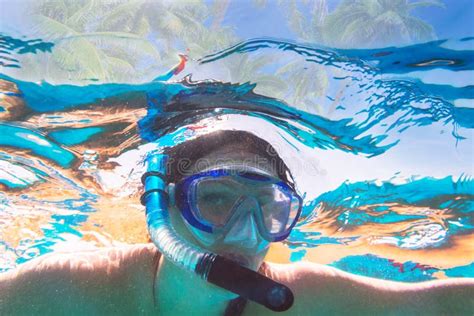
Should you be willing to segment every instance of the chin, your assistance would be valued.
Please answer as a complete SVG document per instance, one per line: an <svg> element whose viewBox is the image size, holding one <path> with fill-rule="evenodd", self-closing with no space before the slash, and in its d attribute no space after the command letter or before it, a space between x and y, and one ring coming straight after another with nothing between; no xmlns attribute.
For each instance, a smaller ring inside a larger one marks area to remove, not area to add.
<svg viewBox="0 0 474 316"><path fill-rule="evenodd" d="M265 254L256 254L250 255L242 253L235 251L228 252L224 251L218 251L214 252L226 258L238 263L242 266L246 267L254 271L257 271L262 263Z"/></svg>

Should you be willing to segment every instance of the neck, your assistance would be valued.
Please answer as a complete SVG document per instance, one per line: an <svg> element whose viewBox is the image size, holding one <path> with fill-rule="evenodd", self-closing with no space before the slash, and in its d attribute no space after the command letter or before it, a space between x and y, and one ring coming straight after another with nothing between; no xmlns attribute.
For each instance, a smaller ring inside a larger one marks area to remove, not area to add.
<svg viewBox="0 0 474 316"><path fill-rule="evenodd" d="M167 314L171 315L182 314L195 314L218 315L223 315L229 301L237 297L236 294L229 292L203 280L196 275L192 273L185 271L163 257L161 257L156 276L155 287L155 294L156 304L161 314Z"/></svg>

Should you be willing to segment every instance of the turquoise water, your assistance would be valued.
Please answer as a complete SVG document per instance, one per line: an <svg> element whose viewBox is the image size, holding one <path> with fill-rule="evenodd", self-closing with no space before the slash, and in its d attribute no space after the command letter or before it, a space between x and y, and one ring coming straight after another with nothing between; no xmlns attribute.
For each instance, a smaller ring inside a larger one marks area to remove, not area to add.
<svg viewBox="0 0 474 316"><path fill-rule="evenodd" d="M157 80L140 83L101 83L92 77L79 84L75 82L56 84L16 79L22 70L21 56L52 52L54 45L40 40L29 41L3 36L1 40L2 84L0 111L0 228L3 234L17 232L19 237L0 236L0 271L5 271L43 254L73 247L87 248L91 245L82 242L90 215L102 212L101 201L129 197L138 204L143 155L159 146L169 146L214 129L244 129L258 134L273 144L292 171L305 204L302 219L283 246L290 251L289 261L306 260L325 263L353 273L387 279L413 282L445 277L474 277L474 255L469 243L474 232L473 132L474 120L473 98L474 38L437 41L405 47L389 47L380 49L344 50L267 38L249 40L197 60L190 60L182 72L173 76L156 74ZM263 60L247 76L232 67L244 58L248 62ZM343 256L325 259L325 249L333 252L342 251ZM18 220L34 218L26 229ZM44 222L33 223L40 217Z"/></svg>

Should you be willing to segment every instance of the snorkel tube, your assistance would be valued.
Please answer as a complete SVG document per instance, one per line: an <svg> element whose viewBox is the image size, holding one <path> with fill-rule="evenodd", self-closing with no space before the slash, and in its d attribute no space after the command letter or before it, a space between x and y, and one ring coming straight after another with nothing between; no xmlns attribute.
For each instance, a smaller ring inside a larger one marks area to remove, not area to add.
<svg viewBox="0 0 474 316"><path fill-rule="evenodd" d="M180 267L196 274L207 281L266 307L274 311L285 311L291 307L294 299L293 294L288 287L241 265L233 261L190 244L179 236L170 224L168 208L169 199L166 190L167 180L166 176L167 164L167 156L163 154L151 154L147 159L147 171L142 177L142 182L145 187L145 191L141 198L142 204L146 206L146 217L149 233L153 242L164 256Z"/></svg>

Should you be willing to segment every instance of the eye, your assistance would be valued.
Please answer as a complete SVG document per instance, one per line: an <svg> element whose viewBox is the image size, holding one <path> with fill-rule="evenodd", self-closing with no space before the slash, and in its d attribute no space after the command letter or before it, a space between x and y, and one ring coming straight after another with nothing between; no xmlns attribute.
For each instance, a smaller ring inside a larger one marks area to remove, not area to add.
<svg viewBox="0 0 474 316"><path fill-rule="evenodd" d="M261 193L258 198L258 200L261 206L262 206L266 205L275 201L274 196L272 193L264 192L266 193Z"/></svg>
<svg viewBox="0 0 474 316"><path fill-rule="evenodd" d="M212 193L207 193L200 196L199 195L198 204L201 210L201 213L213 214L218 213L225 213L229 212L232 208L237 199L236 195L226 194L222 192L214 192Z"/></svg>
<svg viewBox="0 0 474 316"><path fill-rule="evenodd" d="M203 201L207 203L207 204L211 204L215 206L220 206L226 203L226 201L221 194L213 193L209 193L211 194L207 194L203 197Z"/></svg>
<svg viewBox="0 0 474 316"><path fill-rule="evenodd" d="M207 194L198 195L197 203L197 207L199 211L199 216L205 220L215 225L221 226L225 224L228 219L231 215L232 209L238 197L222 193L205 193Z"/></svg>

